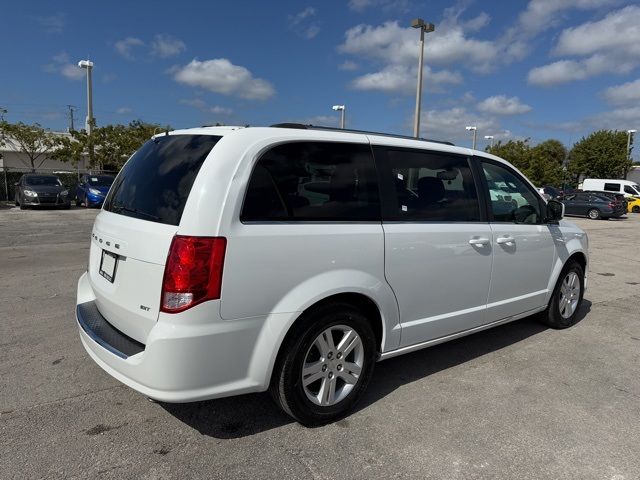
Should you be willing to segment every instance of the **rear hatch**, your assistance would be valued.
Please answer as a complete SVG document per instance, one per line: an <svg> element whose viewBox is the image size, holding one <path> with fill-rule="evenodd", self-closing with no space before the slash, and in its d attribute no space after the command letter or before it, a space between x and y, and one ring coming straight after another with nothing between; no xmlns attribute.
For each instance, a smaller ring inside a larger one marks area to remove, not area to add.
<svg viewBox="0 0 640 480"><path fill-rule="evenodd" d="M97 308L109 323L122 332L140 342L145 343L149 332L158 318L164 267L172 240L178 229L183 210L195 179L205 159L213 147L221 137L208 135L167 135L150 140L137 151L126 164L114 182L104 203L103 211L97 216L92 233L88 273L95 294Z"/></svg>

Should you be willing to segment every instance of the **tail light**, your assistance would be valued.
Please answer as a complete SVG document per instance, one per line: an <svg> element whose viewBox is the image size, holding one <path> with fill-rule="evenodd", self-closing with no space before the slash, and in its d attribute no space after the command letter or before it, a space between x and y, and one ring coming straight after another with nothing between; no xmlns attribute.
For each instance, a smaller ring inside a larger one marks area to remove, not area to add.
<svg viewBox="0 0 640 480"><path fill-rule="evenodd" d="M163 281L161 299L161 311L168 313L175 313L183 311L205 301L220 298L224 259L226 248L226 239L222 237L207 237L185 236L176 235L173 239L166 263Z"/></svg>

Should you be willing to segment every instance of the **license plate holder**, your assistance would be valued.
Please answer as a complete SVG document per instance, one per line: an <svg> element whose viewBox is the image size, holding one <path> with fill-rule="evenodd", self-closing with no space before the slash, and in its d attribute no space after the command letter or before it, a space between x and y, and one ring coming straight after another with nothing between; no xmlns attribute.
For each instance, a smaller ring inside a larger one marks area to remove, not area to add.
<svg viewBox="0 0 640 480"><path fill-rule="evenodd" d="M118 259L118 255L112 253L102 249L102 255L99 270L99 274L105 278L109 282L113 283L114 281L117 268Z"/></svg>

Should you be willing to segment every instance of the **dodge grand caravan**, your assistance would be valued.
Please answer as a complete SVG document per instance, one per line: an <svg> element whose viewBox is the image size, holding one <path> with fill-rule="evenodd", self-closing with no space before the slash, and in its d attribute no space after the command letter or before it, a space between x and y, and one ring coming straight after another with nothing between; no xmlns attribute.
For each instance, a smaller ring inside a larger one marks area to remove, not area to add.
<svg viewBox="0 0 640 480"><path fill-rule="evenodd" d="M130 158L114 182L93 227L88 268L78 282L76 314L81 340L91 358L113 377L150 398L166 402L186 402L268 390L286 412L305 425L328 422L345 414L361 398L377 362L537 313L553 329L573 325L585 290L588 258L586 233L563 219L563 205L552 200L545 202L530 182L507 162L488 154L442 143L379 134L286 124L262 128L213 127L174 131L152 138Z"/></svg>

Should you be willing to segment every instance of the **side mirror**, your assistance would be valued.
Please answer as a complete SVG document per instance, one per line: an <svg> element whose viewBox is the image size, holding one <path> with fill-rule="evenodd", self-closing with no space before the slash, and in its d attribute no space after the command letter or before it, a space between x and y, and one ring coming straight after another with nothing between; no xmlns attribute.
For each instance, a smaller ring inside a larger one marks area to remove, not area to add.
<svg viewBox="0 0 640 480"><path fill-rule="evenodd" d="M559 201L553 200L548 200L546 208L546 222L556 224L564 217L565 209L565 205Z"/></svg>

